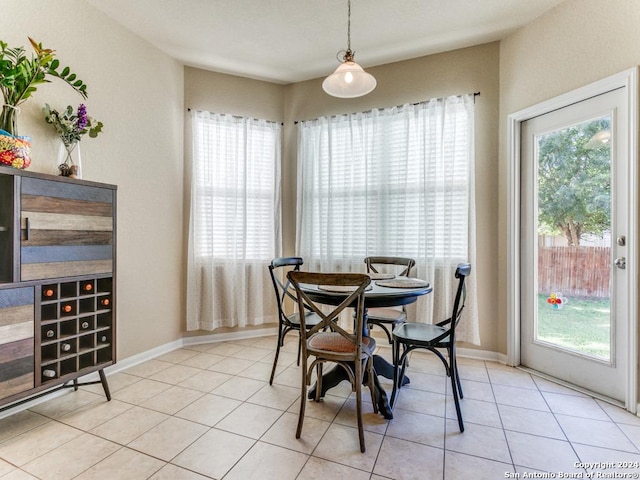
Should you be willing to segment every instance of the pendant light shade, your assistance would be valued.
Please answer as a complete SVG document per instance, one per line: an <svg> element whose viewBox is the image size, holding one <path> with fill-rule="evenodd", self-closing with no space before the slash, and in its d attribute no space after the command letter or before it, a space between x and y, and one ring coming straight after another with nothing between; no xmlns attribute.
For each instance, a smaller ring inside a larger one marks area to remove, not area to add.
<svg viewBox="0 0 640 480"><path fill-rule="evenodd" d="M335 97L344 98L353 98L365 95L374 90L377 84L376 79L370 74L364 71L361 66L352 61L346 61L339 65L335 72L326 78L323 82L322 87L325 92Z"/></svg>
<svg viewBox="0 0 640 480"><path fill-rule="evenodd" d="M338 52L338 58L341 63L333 74L329 75L323 82L322 87L325 92L332 96L342 98L353 98L362 96L369 93L375 89L377 83L374 77L370 74L364 71L362 67L354 61L355 52L351 50L350 38L351 16L351 1L348 0L348 13L347 50Z"/></svg>

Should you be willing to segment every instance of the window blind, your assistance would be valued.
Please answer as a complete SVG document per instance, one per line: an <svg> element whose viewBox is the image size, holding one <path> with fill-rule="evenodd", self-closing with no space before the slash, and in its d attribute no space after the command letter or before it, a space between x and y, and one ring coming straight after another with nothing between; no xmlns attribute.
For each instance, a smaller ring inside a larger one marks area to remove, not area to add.
<svg viewBox="0 0 640 480"><path fill-rule="evenodd" d="M414 320L424 322L447 317L455 288L454 269L459 262L475 260L474 147L474 109L473 94L426 101L418 104L372 110L368 112L320 118L298 123L298 189L296 243L297 254L304 257L307 269L334 272L364 270L363 258L372 255L412 257L416 262L415 275L433 283L433 293L417 300ZM469 294L466 311L471 320L459 329L459 338L474 343L479 342L474 281L468 283Z"/></svg>
<svg viewBox="0 0 640 480"><path fill-rule="evenodd" d="M198 220L196 224L196 252L198 256L211 256L219 258L244 258L270 260L276 251L275 241L276 223L280 213L276 209L279 202L276 198L279 167L276 163L279 159L280 135L280 125L265 121L227 116L198 118L194 125L196 182L197 197L195 214Z"/></svg>
<svg viewBox="0 0 640 480"><path fill-rule="evenodd" d="M265 267L272 258L280 255L280 183L281 127L278 123L206 112L192 112L193 150L191 161L191 195L187 274L187 330L213 330L220 327L246 326L277 322L277 308L268 271Z"/></svg>
<svg viewBox="0 0 640 480"><path fill-rule="evenodd" d="M299 159L302 172L301 209L299 240L302 250L316 258L349 257L361 258L376 251L398 256L468 259L469 161L469 153L472 127L466 105L462 101L449 105L436 101L423 104L378 110L367 113L320 119L299 124L300 155Z"/></svg>

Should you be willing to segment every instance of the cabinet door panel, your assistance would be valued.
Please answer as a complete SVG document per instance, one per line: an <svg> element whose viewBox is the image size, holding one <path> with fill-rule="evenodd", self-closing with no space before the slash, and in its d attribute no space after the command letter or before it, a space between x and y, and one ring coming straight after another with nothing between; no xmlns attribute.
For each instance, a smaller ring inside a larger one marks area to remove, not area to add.
<svg viewBox="0 0 640 480"><path fill-rule="evenodd" d="M20 277L22 281L82 275L90 275L113 272L113 236L114 195L113 191L105 188L73 184L24 177L21 192L21 270Z"/></svg>
<svg viewBox="0 0 640 480"><path fill-rule="evenodd" d="M20 393L34 387L34 291L32 287L25 287L5 290L0 290L0 399Z"/></svg>

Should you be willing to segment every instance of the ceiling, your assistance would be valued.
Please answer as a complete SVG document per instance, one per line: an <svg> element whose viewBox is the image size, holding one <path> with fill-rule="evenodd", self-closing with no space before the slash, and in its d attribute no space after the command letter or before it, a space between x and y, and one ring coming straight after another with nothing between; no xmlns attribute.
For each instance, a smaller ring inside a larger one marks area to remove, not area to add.
<svg viewBox="0 0 640 480"><path fill-rule="evenodd" d="M93 6L172 57L189 66L284 84L326 76L337 67L336 53L347 48L347 0L86 0ZM498 40L559 4L565 0L351 0L351 47L356 53L355 60L365 68Z"/></svg>

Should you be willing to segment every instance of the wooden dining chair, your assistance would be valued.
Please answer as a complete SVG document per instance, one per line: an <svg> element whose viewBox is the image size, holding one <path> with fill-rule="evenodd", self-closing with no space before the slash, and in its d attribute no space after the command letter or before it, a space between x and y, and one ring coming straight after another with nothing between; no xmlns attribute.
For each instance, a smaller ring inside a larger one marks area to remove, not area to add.
<svg viewBox="0 0 640 480"><path fill-rule="evenodd" d="M397 276L406 277L410 276L412 270L415 264L414 260L410 258L382 256L369 256L364 259L368 273L375 279L377 277L382 277L386 274ZM375 324L384 331L390 344L392 343L392 338L390 330L401 324L407 320L406 306L400 307L380 307L368 309L368 324L371 329Z"/></svg>
<svg viewBox="0 0 640 480"><path fill-rule="evenodd" d="M301 327L301 317L299 311L287 315L284 304L287 299L292 301L293 305L297 307L297 299L293 288L286 275L290 271L298 271L303 264L303 259L299 257L279 257L273 259L269 266L269 270L276 296L279 322L278 323L278 337L276 350L269 382L272 385L281 348L284 344L285 337L289 332L294 331L298 332ZM316 325L320 319L316 314L305 308L300 311L305 313L302 316L305 320L303 328L310 328ZM301 339L298 338L298 358L297 363L299 366L301 351Z"/></svg>
<svg viewBox="0 0 640 480"><path fill-rule="evenodd" d="M322 320L308 330L304 317L301 317L300 335L302 340L302 380L299 419L295 438L300 438L303 426L307 396L307 389L310 384L314 368L317 374L316 387L316 401L319 401L322 389L322 367L326 362L336 363L335 368L343 368L346 372L356 396L356 411L360 448L361 452L365 452L365 445L362 412L362 384L366 373L374 410L378 411L374 388L373 355L375 348L374 338L363 337L364 293L371 280L366 274L340 273L320 273L292 271L287 274L297 293L299 309L304 309L306 304ZM300 288L301 284L318 285L319 289L349 293L348 296L337 306L330 308L316 303ZM336 320L342 311L355 305L355 314L352 332L339 326ZM310 357L314 357L310 364L308 362Z"/></svg>
<svg viewBox="0 0 640 480"><path fill-rule="evenodd" d="M471 272L471 266L468 262L457 266L455 273L458 283L451 316L442 322L435 324L430 324L407 322L394 329L393 334L393 350L394 372L393 389L391 397L391 406L393 407L398 391L401 387L404 378L408 354L415 349L426 349L437 355L444 365L446 373L450 378L460 432L464 432L464 427L460 405L463 394L457 366L455 343L456 339L455 334L465 304L466 296L465 280ZM448 359L442 354L441 349L446 350Z"/></svg>

